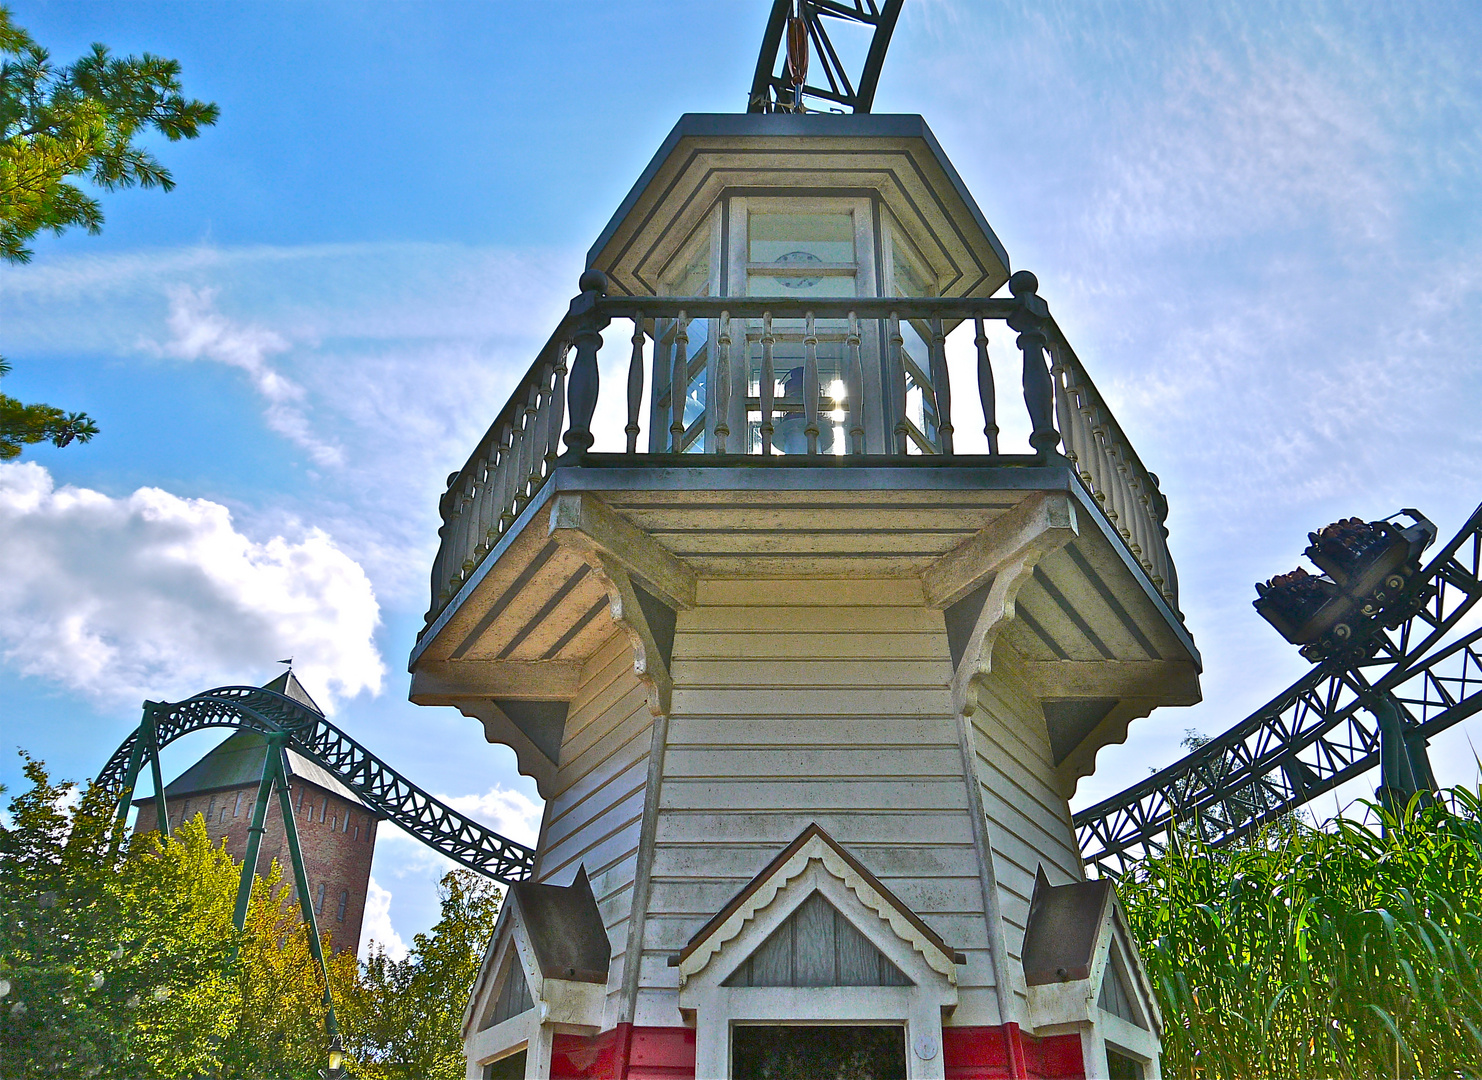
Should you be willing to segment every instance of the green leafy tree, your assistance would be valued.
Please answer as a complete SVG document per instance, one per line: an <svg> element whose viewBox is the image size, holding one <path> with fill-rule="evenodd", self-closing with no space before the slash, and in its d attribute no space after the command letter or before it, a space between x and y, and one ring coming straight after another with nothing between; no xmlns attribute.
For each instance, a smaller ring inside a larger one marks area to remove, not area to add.
<svg viewBox="0 0 1482 1080"><path fill-rule="evenodd" d="M0 822L0 1076L7 1078L169 1078L211 1075L227 1080L317 1080L327 1058L322 975L312 957L297 906L277 864L254 881L244 931L238 935L231 920L241 869L220 844L212 845L200 814L165 838L149 831L129 838L115 820L110 798L96 789L53 782L41 762L25 759L30 788L10 801L9 822ZM400 963L378 954L362 969L349 951L328 957L328 976L354 1074L366 1079L462 1077L460 1028L463 1009L499 908L498 886L463 870L441 881L442 917Z"/></svg>
<svg viewBox="0 0 1482 1080"><path fill-rule="evenodd" d="M71 784L53 784L41 763L26 759L25 772L32 786L10 802L10 823L0 828L0 981L0 1074L6 1077L195 1076L212 1061L212 1040L228 1033L235 987L227 966L236 937L231 922L231 895L236 874L229 856L209 844L203 823L191 823L166 843L154 837L126 846L103 796L94 788L78 794Z"/></svg>
<svg viewBox="0 0 1482 1080"><path fill-rule="evenodd" d="M23 263L32 256L25 244L42 229L59 234L76 225L97 234L104 220L99 202L71 180L81 178L105 192L134 186L172 190L173 176L137 140L151 130L173 141L196 138L203 127L214 125L220 112L215 104L185 98L181 92L179 62L151 55L114 57L104 45L94 44L90 53L72 64L58 67L26 31L15 25L10 10L0 6L0 258Z"/></svg>
<svg viewBox="0 0 1482 1080"><path fill-rule="evenodd" d="M457 1080L465 1075L461 1033L462 1017L486 946L493 933L502 894L494 883L463 869L449 872L440 882L441 918L429 934L417 934L405 960L393 961L382 951L375 952L363 967L359 985L346 1002L346 1026L351 1035L348 1045L356 1063L356 1075L369 1080Z"/></svg>
<svg viewBox="0 0 1482 1080"><path fill-rule="evenodd" d="M134 186L171 191L175 183L169 171L138 141L152 131L171 141L197 138L202 128L214 125L220 112L215 104L186 98L181 91L179 62L151 55L116 57L101 43L71 65L56 66L46 51L0 5L0 261L24 263L33 255L28 243L41 230L59 234L74 226L98 234L104 221L100 203L74 180L106 192ZM50 405L31 404L0 394L0 461L16 458L26 445L47 441L59 446L89 441L99 429L85 413L68 412ZM11 370L0 357L0 376Z"/></svg>
<svg viewBox="0 0 1482 1080"><path fill-rule="evenodd" d="M1482 1076L1482 797L1459 787L1429 809L1416 800L1398 818L1371 806L1377 826L1342 818L1318 829L1288 814L1249 840L1213 849L1193 830L1178 832L1165 852L1149 860L1119 888L1164 1015L1164 1076L1234 1078L1418 1078Z"/></svg>
<svg viewBox="0 0 1482 1080"><path fill-rule="evenodd" d="M17 458L25 445L48 441L59 447L64 447L74 441L86 442L99 432L96 424L84 413L68 412L50 405L24 403L0 392L0 461ZM11 366L0 358L0 378L11 371Z"/></svg>
<svg viewBox="0 0 1482 1080"><path fill-rule="evenodd" d="M283 884L283 873L275 860L267 876L255 879L236 968L234 1011L228 1031L218 1046L215 1064L218 1077L246 1080L270 1076L277 1080L318 1080L327 1052L321 974L313 958L293 891ZM332 995L338 1007L357 991L358 960L351 951L332 954L327 933L321 940ZM231 891L234 899L238 878L234 877Z"/></svg>

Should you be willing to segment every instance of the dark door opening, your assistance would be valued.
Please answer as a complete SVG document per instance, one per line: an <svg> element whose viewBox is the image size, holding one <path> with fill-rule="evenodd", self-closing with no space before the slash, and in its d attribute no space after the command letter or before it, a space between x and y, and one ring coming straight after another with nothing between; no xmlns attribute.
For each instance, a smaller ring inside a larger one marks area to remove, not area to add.
<svg viewBox="0 0 1482 1080"><path fill-rule="evenodd" d="M732 1030L732 1077L736 1080L906 1080L904 1027L897 1026L809 1026L743 1025Z"/></svg>

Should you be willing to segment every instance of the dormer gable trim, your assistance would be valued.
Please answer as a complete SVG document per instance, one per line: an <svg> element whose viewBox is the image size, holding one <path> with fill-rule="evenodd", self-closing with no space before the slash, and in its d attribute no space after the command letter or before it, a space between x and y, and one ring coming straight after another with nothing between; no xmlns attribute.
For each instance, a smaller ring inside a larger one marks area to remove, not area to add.
<svg viewBox="0 0 1482 1080"><path fill-rule="evenodd" d="M791 883L816 863L848 889L860 903L884 920L896 935L918 952L925 964L955 987L958 954L852 855L816 823L811 824L693 936L677 958L680 988L709 965L712 959Z"/></svg>
<svg viewBox="0 0 1482 1080"><path fill-rule="evenodd" d="M463 1017L462 1032L465 1039L477 1033L481 1019L489 1012L502 988L500 978L512 949L522 977L526 980L539 1023L552 1022L579 1028L601 1026L601 1010L610 968L611 948L584 866L569 887L523 881L510 886Z"/></svg>
<svg viewBox="0 0 1482 1080"><path fill-rule="evenodd" d="M1125 913L1111 880L1103 879L1052 886L1041 866L1037 873L1021 955L1033 1027L1038 1031L1079 1023L1106 1024L1106 1015L1100 1004L1107 979L1117 979L1116 968L1120 963L1126 977L1122 984L1138 1019L1129 1023L1155 1041L1161 1034L1161 1016L1154 990L1141 961ZM1119 1025L1128 1021L1113 1015L1112 1022Z"/></svg>

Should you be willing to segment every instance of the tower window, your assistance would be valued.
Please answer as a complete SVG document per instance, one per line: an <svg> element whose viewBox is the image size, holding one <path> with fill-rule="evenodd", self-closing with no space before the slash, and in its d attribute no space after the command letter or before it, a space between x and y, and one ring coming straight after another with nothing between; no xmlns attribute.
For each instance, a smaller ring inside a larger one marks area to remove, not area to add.
<svg viewBox="0 0 1482 1080"><path fill-rule="evenodd" d="M233 818L239 817L242 797L242 791L238 790L236 794L235 804L233 810Z"/></svg>
<svg viewBox="0 0 1482 1080"><path fill-rule="evenodd" d="M321 883L318 888L317 899L315 909L317 914L323 914L323 907L325 899L326 889L325 884Z"/></svg>
<svg viewBox="0 0 1482 1080"><path fill-rule="evenodd" d="M347 889L342 891L338 906L337 921L342 922L344 921L347 909L349 897L349 891Z"/></svg>

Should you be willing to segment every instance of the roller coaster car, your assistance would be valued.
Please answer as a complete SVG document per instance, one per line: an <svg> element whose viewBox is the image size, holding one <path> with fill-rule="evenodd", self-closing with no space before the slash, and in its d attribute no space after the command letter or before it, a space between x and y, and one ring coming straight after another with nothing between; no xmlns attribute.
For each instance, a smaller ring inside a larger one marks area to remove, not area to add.
<svg viewBox="0 0 1482 1080"><path fill-rule="evenodd" d="M1301 568L1256 585L1258 597L1253 603L1258 612L1313 663L1363 646L1375 625L1392 623L1410 609L1423 582L1418 578L1421 554L1436 537L1436 527L1416 510L1401 510L1414 524L1402 526L1391 519L1367 523L1357 518L1343 519L1309 535L1311 543L1304 553L1325 574L1313 576Z"/></svg>

